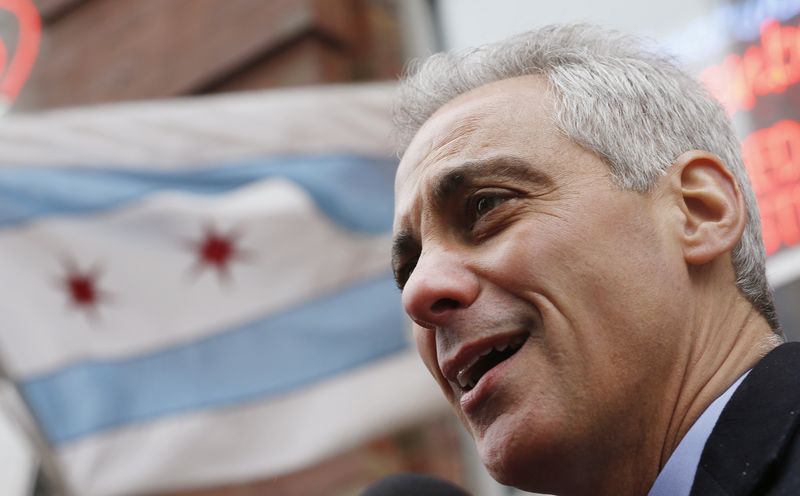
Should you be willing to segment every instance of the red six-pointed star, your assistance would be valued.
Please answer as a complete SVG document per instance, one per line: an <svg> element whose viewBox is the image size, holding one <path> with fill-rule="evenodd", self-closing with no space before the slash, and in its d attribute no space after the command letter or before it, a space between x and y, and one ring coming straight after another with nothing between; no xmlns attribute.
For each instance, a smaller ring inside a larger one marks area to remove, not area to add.
<svg viewBox="0 0 800 496"><path fill-rule="evenodd" d="M90 277L78 274L67 275L67 283L73 303L79 306L93 306L97 303L98 295L94 280Z"/></svg>
<svg viewBox="0 0 800 496"><path fill-rule="evenodd" d="M230 265L233 260L238 260L244 258L244 254L237 245L238 234L233 232L227 234L223 234L217 231L214 227L207 226L203 238L191 244L196 253L197 257L195 266L199 269L206 267L215 269L221 278L229 276Z"/></svg>
<svg viewBox="0 0 800 496"><path fill-rule="evenodd" d="M107 295L99 286L98 281L101 272L96 267L83 271L74 262L68 261L66 264L66 273L62 278L61 285L68 294L69 301L74 307L92 312L96 310L101 301L106 299Z"/></svg>

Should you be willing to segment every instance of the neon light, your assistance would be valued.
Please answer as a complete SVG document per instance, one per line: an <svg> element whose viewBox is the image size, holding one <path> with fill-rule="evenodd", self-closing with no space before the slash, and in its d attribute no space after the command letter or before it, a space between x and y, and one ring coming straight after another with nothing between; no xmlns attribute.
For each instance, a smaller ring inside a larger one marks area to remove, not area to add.
<svg viewBox="0 0 800 496"><path fill-rule="evenodd" d="M8 55L6 46L2 39L0 39L0 71L1 71L6 67L7 57ZM2 76L2 72L0 72L0 76Z"/></svg>
<svg viewBox="0 0 800 496"><path fill-rule="evenodd" d="M742 142L742 152L758 201L762 224L762 232L768 256L782 248L800 244L800 123L785 119L768 128L753 132Z"/></svg>
<svg viewBox="0 0 800 496"><path fill-rule="evenodd" d="M5 103L10 105L17 97L28 77L32 68L38 52L41 33L41 23L38 11L30 0L0 0L0 10L6 10L16 18L19 28L19 34L13 56L9 61L4 43L3 48L2 68L0 82L0 94L6 99Z"/></svg>
<svg viewBox="0 0 800 496"><path fill-rule="evenodd" d="M775 21L770 21L762 27L760 44L748 48L743 55L732 54L727 56L722 63L708 68L701 72L699 78L723 105L731 116L739 110L748 110L752 109L758 96L783 93L789 86L800 82L800 28L792 26L782 26Z"/></svg>

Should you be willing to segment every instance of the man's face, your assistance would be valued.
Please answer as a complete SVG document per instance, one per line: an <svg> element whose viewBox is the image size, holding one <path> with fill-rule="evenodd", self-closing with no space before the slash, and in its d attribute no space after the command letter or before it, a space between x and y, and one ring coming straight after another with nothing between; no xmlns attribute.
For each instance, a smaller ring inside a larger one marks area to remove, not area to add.
<svg viewBox="0 0 800 496"><path fill-rule="evenodd" d="M552 105L546 95L546 83L537 77L528 76L491 83L452 100L427 121L410 144L397 173L394 266L406 311L416 323L415 335L420 354L474 439L485 464L499 481L528 489L563 490L571 477L577 486L587 466L602 470L620 449L633 454L660 407L657 392L670 373L681 337L675 330L679 321L686 273L679 248L670 243L668 218L675 213L659 207L659 191L646 195L622 190L611 183L608 168L600 159L563 137L551 123Z"/></svg>

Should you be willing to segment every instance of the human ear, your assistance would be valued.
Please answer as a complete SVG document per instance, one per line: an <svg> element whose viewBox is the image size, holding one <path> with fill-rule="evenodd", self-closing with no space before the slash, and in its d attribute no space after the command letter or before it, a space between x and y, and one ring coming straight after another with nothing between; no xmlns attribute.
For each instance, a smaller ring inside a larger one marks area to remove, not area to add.
<svg viewBox="0 0 800 496"><path fill-rule="evenodd" d="M684 258L687 263L693 265L701 265L712 261L721 255L730 252L738 243L742 235L747 217L744 201L740 190L732 174L714 154L702 151L691 151L683 154L673 163L675 178L679 185L681 209L684 215L681 236Z"/></svg>

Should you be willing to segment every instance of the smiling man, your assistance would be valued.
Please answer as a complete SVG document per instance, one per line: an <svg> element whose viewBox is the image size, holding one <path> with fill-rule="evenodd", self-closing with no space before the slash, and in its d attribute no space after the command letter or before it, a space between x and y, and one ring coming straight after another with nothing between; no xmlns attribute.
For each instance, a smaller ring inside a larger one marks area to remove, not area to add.
<svg viewBox="0 0 800 496"><path fill-rule="evenodd" d="M396 181L393 266L406 311L414 322L419 354L473 438L486 467L499 482L531 491L571 495L800 494L800 443L794 442L800 415L800 350L782 341L765 275L765 259L755 201L728 118L701 86L664 57L644 50L638 40L588 25L551 26L462 54L435 54L403 80L395 116L403 154Z"/></svg>

